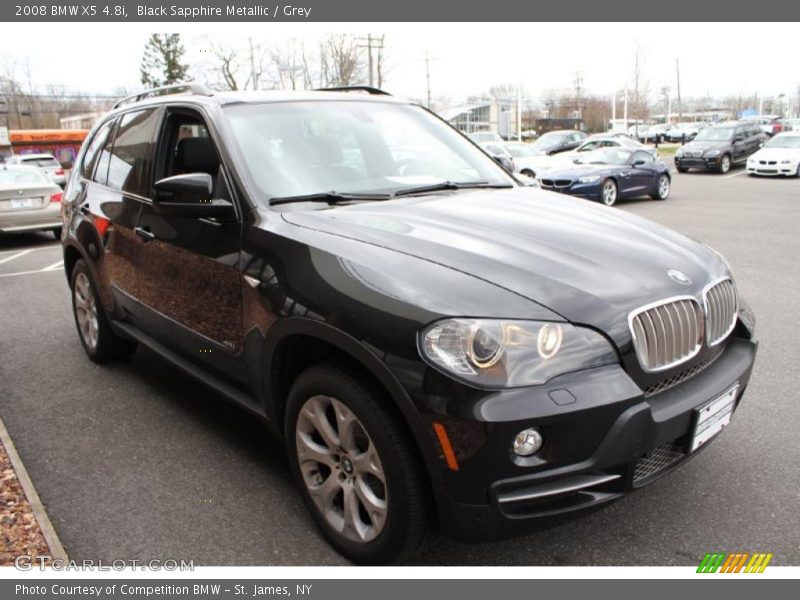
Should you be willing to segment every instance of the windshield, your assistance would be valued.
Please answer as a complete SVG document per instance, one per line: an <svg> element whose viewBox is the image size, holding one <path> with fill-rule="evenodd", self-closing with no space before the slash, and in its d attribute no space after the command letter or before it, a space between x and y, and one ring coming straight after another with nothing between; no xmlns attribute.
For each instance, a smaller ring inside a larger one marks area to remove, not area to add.
<svg viewBox="0 0 800 600"><path fill-rule="evenodd" d="M476 142L485 142L496 141L496 137L494 133L490 132L473 132L468 135L469 138Z"/></svg>
<svg viewBox="0 0 800 600"><path fill-rule="evenodd" d="M559 132L550 132L545 134L536 141L532 146L539 149L551 147L560 144L567 134Z"/></svg>
<svg viewBox="0 0 800 600"><path fill-rule="evenodd" d="M695 141L727 141L732 138L734 129L732 128L708 128L699 132L695 138Z"/></svg>
<svg viewBox="0 0 800 600"><path fill-rule="evenodd" d="M517 143L518 144L507 144L506 147L510 155L515 158L531 157L537 155L530 145Z"/></svg>
<svg viewBox="0 0 800 600"><path fill-rule="evenodd" d="M423 109L412 105L358 101L305 101L229 106L224 112L237 148L245 164L243 175L251 180L263 200L336 192L340 194L392 194L402 190L441 182L462 183L482 183L488 185L512 185L513 181L498 164L473 146L458 133Z"/></svg>
<svg viewBox="0 0 800 600"><path fill-rule="evenodd" d="M800 149L800 135L784 136L779 135L766 142L765 147L772 148L787 148Z"/></svg>
<svg viewBox="0 0 800 600"><path fill-rule="evenodd" d="M22 162L27 165L33 165L39 167L60 167L60 165L54 158L44 157L39 157L35 158L23 158Z"/></svg>
<svg viewBox="0 0 800 600"><path fill-rule="evenodd" d="M596 164L627 165L631 156L631 151L618 148L606 148L590 152L574 161L581 164Z"/></svg>
<svg viewBox="0 0 800 600"><path fill-rule="evenodd" d="M43 173L34 168L10 168L0 168L0 186L27 184L49 183L49 181Z"/></svg>

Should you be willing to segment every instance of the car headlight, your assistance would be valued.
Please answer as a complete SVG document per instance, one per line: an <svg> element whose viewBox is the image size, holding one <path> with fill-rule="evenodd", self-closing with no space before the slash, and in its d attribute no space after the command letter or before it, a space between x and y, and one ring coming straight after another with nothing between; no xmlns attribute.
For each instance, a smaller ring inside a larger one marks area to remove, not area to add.
<svg viewBox="0 0 800 600"><path fill-rule="evenodd" d="M716 149L712 149L705 152L705 156L710 157L714 157L719 155L720 154L720 150Z"/></svg>
<svg viewBox="0 0 800 600"><path fill-rule="evenodd" d="M583 184L599 182L600 178L599 176L585 176L583 177L578 178L578 182Z"/></svg>
<svg viewBox="0 0 800 600"><path fill-rule="evenodd" d="M434 322L420 333L419 347L423 359L437 369L476 387L497 389L539 385L558 375L579 370L619 362L615 350L602 335L592 330L564 323L512 320L457 318Z"/></svg>

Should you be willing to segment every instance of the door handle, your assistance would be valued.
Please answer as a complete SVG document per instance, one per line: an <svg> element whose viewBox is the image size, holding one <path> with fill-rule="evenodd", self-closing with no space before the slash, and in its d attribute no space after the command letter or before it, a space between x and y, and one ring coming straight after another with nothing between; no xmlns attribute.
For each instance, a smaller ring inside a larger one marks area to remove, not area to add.
<svg viewBox="0 0 800 600"><path fill-rule="evenodd" d="M155 234L152 233L148 227L135 227L134 232L138 237L142 238L145 242L155 239Z"/></svg>

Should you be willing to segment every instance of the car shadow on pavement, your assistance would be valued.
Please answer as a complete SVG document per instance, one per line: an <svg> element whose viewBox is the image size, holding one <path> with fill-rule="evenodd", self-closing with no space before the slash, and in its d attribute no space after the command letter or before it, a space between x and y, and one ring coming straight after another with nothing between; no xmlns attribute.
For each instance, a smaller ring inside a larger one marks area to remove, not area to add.
<svg viewBox="0 0 800 600"><path fill-rule="evenodd" d="M23 250L38 247L52 246L58 243L50 232L34 232L30 233L22 233L0 234L0 251L15 250Z"/></svg>

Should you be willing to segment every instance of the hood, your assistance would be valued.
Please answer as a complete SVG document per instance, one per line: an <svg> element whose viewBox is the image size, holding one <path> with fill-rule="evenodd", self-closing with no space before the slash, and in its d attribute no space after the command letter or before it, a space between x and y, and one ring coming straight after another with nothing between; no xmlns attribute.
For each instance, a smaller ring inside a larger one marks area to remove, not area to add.
<svg viewBox="0 0 800 600"><path fill-rule="evenodd" d="M390 249L467 273L506 289L545 306L573 323L587 324L605 332L621 346L630 340L626 318L631 310L656 300L689 293L699 294L703 287L726 270L720 259L705 246L664 227L615 209L535 188L514 188L506 190L471 190L339 207L326 210L284 212L283 217L288 223ZM667 275L667 269L679 269L693 280L690 286L679 285Z"/></svg>
<svg viewBox="0 0 800 600"><path fill-rule="evenodd" d="M693 141L686 144L681 148L685 151L706 151L715 148L719 148L721 149L730 147L730 141Z"/></svg>
<svg viewBox="0 0 800 600"><path fill-rule="evenodd" d="M795 159L800 158L800 148L762 148L752 155L751 155L750 160L778 160Z"/></svg>
<svg viewBox="0 0 800 600"><path fill-rule="evenodd" d="M573 164L569 166L563 165L559 165L555 168L547 171L543 176L550 178L560 177L573 179L579 177L590 175L597 173L603 173L615 170L625 165L593 164Z"/></svg>

